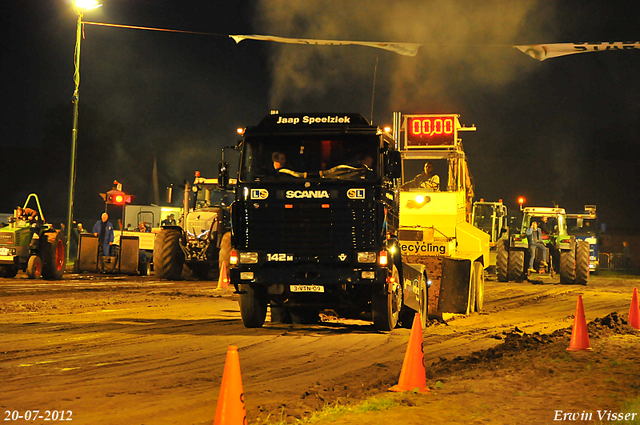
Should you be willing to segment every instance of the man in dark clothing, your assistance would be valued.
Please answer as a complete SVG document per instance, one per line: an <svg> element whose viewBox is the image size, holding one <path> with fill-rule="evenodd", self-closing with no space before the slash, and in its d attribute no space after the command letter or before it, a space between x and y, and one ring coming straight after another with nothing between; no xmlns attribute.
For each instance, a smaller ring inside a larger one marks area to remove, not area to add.
<svg viewBox="0 0 640 425"><path fill-rule="evenodd" d="M114 235L113 226L108 220L108 213L102 213L101 220L97 221L92 230L93 230L94 235L98 237L99 244L102 248L102 255L106 256L110 256L110 248L113 243L114 239Z"/></svg>
<svg viewBox="0 0 640 425"><path fill-rule="evenodd" d="M541 219L542 223L540 224L540 228L544 234L550 235L551 234L553 229L551 223L548 222L548 218L546 217L542 217Z"/></svg>
<svg viewBox="0 0 640 425"><path fill-rule="evenodd" d="M534 220L531 225L526 231L529 246L530 254L529 266L528 270L535 273L534 264L535 256L537 248L541 248L543 253L542 256L541 266L546 268L547 264L547 257L548 249L544 244L542 240L542 232L538 227L538 223Z"/></svg>

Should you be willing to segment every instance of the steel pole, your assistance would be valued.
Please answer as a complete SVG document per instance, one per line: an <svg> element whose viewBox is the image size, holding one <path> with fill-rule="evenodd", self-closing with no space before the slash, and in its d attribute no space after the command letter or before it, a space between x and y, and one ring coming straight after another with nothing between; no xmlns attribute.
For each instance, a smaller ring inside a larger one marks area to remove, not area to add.
<svg viewBox="0 0 640 425"><path fill-rule="evenodd" d="M69 196L68 211L68 216L66 233L67 238L66 251L67 262L70 257L70 243L73 220L74 190L76 174L76 152L78 125L78 113L80 73L80 49L82 30L82 11L76 10L78 15L75 52L74 61L74 79L75 87L72 99L73 107L73 123L71 143L70 170Z"/></svg>

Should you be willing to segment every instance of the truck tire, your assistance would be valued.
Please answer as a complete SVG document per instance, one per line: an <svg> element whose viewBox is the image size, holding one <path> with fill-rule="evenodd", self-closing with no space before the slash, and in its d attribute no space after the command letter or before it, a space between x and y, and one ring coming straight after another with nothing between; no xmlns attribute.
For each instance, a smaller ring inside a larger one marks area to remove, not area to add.
<svg viewBox="0 0 640 425"><path fill-rule="evenodd" d="M267 301L266 294L261 289L261 288L246 284L242 284L240 287L240 298L239 302L243 323L246 328L258 328L262 327L265 321L268 303Z"/></svg>
<svg viewBox="0 0 640 425"><path fill-rule="evenodd" d="M65 237L63 231L57 230L54 232L47 232L42 235L40 241L40 246L42 265L42 278L50 280L57 280L61 279L64 273L66 265L66 260Z"/></svg>
<svg viewBox="0 0 640 425"><path fill-rule="evenodd" d="M575 252L574 248L569 250L560 252L560 283L567 284L574 284L576 277L576 269Z"/></svg>
<svg viewBox="0 0 640 425"><path fill-rule="evenodd" d="M498 281L503 282L508 282L508 267L509 253L508 248L506 245L507 240L503 239L499 239L497 243L496 248L496 269L497 277Z"/></svg>
<svg viewBox="0 0 640 425"><path fill-rule="evenodd" d="M508 281L515 281L519 282L523 280L524 270L524 265L525 255L524 251L520 250L510 250L508 257Z"/></svg>
<svg viewBox="0 0 640 425"><path fill-rule="evenodd" d="M575 280L575 284L586 285L589 277L589 261L590 249L589 242L583 240L577 241L576 248L576 259Z"/></svg>
<svg viewBox="0 0 640 425"><path fill-rule="evenodd" d="M160 277L169 280L182 280L183 275L182 271L184 266L184 254L180 246L180 241L182 234L180 230L176 229L162 229L159 235L163 233L162 244L159 248L154 246L154 262L155 264L156 253L158 253L162 272ZM157 236L156 241L159 240Z"/></svg>
<svg viewBox="0 0 640 425"><path fill-rule="evenodd" d="M40 257L36 255L33 255L29 258L26 271L29 279L37 279L41 277L42 271L42 263Z"/></svg>
<svg viewBox="0 0 640 425"><path fill-rule="evenodd" d="M483 309L484 301L484 282L485 284L484 268L482 263L477 260L474 264L474 270L476 278L475 289L475 311L480 313Z"/></svg>
<svg viewBox="0 0 640 425"><path fill-rule="evenodd" d="M373 285L372 304L372 312L374 327L379 330L384 331L390 331L394 329L398 323L399 319L399 315L403 304L402 289L399 279L398 269L393 264L392 274L393 282L388 284L392 286L390 291L386 290L386 284L378 285Z"/></svg>

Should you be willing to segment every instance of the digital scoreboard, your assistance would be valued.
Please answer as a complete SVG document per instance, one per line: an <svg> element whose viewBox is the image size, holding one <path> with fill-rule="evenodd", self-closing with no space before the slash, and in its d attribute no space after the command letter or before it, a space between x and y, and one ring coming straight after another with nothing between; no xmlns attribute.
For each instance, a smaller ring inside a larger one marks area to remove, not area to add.
<svg viewBox="0 0 640 425"><path fill-rule="evenodd" d="M457 135L457 130L459 126L457 115L406 115L406 125L405 129L406 145L407 148L437 147L437 146L448 147L452 147L456 145Z"/></svg>

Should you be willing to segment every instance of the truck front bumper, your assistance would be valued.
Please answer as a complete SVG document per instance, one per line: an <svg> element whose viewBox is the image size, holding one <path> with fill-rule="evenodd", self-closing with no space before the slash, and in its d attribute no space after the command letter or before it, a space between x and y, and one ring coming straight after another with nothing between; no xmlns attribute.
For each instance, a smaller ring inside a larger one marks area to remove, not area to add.
<svg viewBox="0 0 640 425"><path fill-rule="evenodd" d="M388 268L338 267L308 267L302 266L280 267L252 267L244 265L230 269L230 279L232 284L247 284L251 283L263 285L279 284L290 285L321 285L354 284L362 285L386 283L389 272Z"/></svg>

